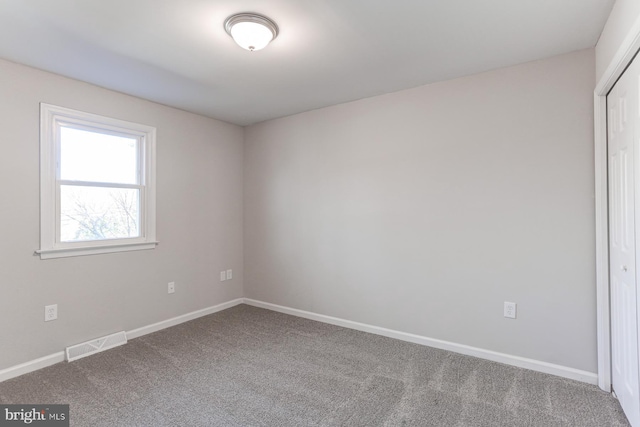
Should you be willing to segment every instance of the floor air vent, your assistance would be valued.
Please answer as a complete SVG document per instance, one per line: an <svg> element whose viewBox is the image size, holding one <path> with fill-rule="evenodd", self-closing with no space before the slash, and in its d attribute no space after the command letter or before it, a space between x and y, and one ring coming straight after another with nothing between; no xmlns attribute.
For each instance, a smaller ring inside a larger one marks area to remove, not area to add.
<svg viewBox="0 0 640 427"><path fill-rule="evenodd" d="M68 362L70 362L93 354L107 350L114 347L122 345L127 343L126 333L123 331L83 343L72 346L66 348L66 357Z"/></svg>

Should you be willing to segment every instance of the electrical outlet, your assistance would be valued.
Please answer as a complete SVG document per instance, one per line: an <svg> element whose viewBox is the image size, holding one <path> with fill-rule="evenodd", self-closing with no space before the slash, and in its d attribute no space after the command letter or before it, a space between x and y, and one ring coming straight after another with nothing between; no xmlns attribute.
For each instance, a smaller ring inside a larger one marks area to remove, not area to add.
<svg viewBox="0 0 640 427"><path fill-rule="evenodd" d="M58 316L58 308L57 304L55 304L51 305L45 306L45 319L44 317L45 322L49 321L56 320Z"/></svg>
<svg viewBox="0 0 640 427"><path fill-rule="evenodd" d="M233 276L232 269L228 269L227 271L226 269L226 280L231 280Z"/></svg>
<svg viewBox="0 0 640 427"><path fill-rule="evenodd" d="M226 272L227 271L221 271L220 274L220 281L225 281L227 279Z"/></svg>
<svg viewBox="0 0 640 427"><path fill-rule="evenodd" d="M168 285L168 293L171 294L175 292L175 282L169 282Z"/></svg>
<svg viewBox="0 0 640 427"><path fill-rule="evenodd" d="M504 305L504 317L506 318L510 318L514 319L516 318L517 308L517 304L513 302L506 302L505 300Z"/></svg>

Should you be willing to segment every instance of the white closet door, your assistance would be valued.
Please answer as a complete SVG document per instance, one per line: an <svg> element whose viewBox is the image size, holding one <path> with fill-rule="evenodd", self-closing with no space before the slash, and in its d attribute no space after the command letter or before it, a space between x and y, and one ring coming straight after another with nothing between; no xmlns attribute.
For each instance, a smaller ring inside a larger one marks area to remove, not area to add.
<svg viewBox="0 0 640 427"><path fill-rule="evenodd" d="M636 223L640 224L640 184L635 185L640 175L640 149L637 136L640 132L639 106L640 98L639 87L640 69L640 61L636 60L620 79L607 97L608 115L610 247L611 320L612 358L612 381L614 390L632 426L640 427L640 388L638 344L637 254L640 241L636 232Z"/></svg>

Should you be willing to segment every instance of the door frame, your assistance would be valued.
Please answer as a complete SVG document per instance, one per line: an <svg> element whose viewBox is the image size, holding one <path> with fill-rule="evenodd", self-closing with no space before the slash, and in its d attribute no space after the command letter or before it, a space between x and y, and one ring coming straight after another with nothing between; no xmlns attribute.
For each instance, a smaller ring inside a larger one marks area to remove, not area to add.
<svg viewBox="0 0 640 427"><path fill-rule="evenodd" d="M600 79L594 91L594 144L595 166L595 222L596 258L597 315L598 387L611 393L611 346L610 327L611 319L610 306L608 208L608 163L607 140L607 112L606 99L607 95L640 48L640 17L638 17L625 38Z"/></svg>

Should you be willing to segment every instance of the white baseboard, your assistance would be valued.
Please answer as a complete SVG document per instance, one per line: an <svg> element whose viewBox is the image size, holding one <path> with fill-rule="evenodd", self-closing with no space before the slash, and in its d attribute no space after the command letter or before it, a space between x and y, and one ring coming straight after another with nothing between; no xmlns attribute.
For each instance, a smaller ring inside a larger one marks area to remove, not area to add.
<svg viewBox="0 0 640 427"><path fill-rule="evenodd" d="M243 303L245 299L241 298L236 299L210 307L189 313L139 328L126 332L127 339L133 339L148 334L164 329L192 320L201 317L221 311Z"/></svg>
<svg viewBox="0 0 640 427"><path fill-rule="evenodd" d="M244 303L249 305L334 325L388 337L396 339L476 357L505 364L562 377L587 383L597 385L598 381L597 374L564 366L522 357L497 352L465 345L403 332L319 314L246 298L244 298Z"/></svg>
<svg viewBox="0 0 640 427"><path fill-rule="evenodd" d="M50 355L17 365L1 370L0 371L0 382L26 374L61 362L65 360L65 351L61 351Z"/></svg>
<svg viewBox="0 0 640 427"><path fill-rule="evenodd" d="M224 310L243 303L244 298L239 298L234 300L203 309L199 310L146 326L132 330L126 333L128 339L132 339L167 328L204 316ZM61 351L50 355L7 368L0 371L0 382L59 363L65 361L65 352Z"/></svg>

